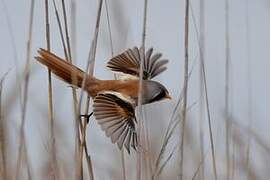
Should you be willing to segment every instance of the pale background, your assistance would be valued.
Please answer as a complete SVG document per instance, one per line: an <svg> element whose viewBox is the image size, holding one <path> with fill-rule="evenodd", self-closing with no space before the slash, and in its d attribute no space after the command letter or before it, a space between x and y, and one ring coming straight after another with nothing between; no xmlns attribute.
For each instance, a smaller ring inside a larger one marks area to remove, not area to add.
<svg viewBox="0 0 270 180"><path fill-rule="evenodd" d="M252 129L256 132L266 145L270 145L269 107L270 97L269 69L270 65L270 2L266 0L249 1L248 11L249 27L250 51L247 53L247 15L246 0L231 1L229 6L231 59L230 63L231 73L230 111L234 119L244 127L248 126L248 88L250 88L252 103ZM158 153L169 118L179 96L183 84L184 50L184 0L149 0L149 7L147 25L146 46L162 52L164 57L169 59L168 70L156 79L166 86L173 97L173 101L163 101L147 106L146 110L150 126L150 135L153 152ZM11 68L4 85L3 99L4 117L8 121L9 131L9 143L11 147L9 168L14 169L16 160L12 151L16 154L18 141L18 132L21 119L20 114L16 76L16 68L21 76L26 58L26 43L28 36L28 32L30 1L5 0L6 8L0 2L0 52L1 58L0 77ZM218 174L220 178L225 174L224 143L224 134L225 56L225 13L223 0L205 0L206 12L205 37L206 49L205 56L209 98L217 157ZM47 104L47 70L31 58L31 69L29 89L29 98L26 119L26 135L34 179L42 179L43 175L48 137ZM143 14L143 1L121 0L108 1L108 5L111 21L114 50L115 54L122 52L126 48L141 44L141 38ZM68 164L73 164L74 129L71 91L66 84L53 77L53 91L55 120L59 131L57 132L58 158ZM87 141L92 160L96 179L116 179L121 176L120 155L118 150L103 133L97 123L93 119L88 127ZM199 93L199 76L198 72L199 62L198 58L199 54L197 37L194 22L199 28L199 0L192 0L191 3L196 21L190 17L190 67L194 66L189 85L188 100L189 105L196 103L188 113L188 118L187 126L192 127L192 133L195 139L193 147L199 149L198 102L200 98ZM90 0L77 1L76 44L76 63L81 69L85 67L90 46L93 36L98 1ZM105 67L107 62L111 55L107 22L105 8L102 9L101 24L96 57L95 76L102 79L110 79L114 76ZM43 1L36 1L34 18L32 58L36 55L36 50L41 47L45 47L44 16ZM252 144L251 160L257 164L257 171L261 179L267 179L268 172L265 163L270 160L270 154L256 144ZM52 33L52 50L63 57L63 51L53 9L50 2ZM134 152L129 156L125 156L129 165L128 172L130 179L134 179L136 170ZM190 180L197 166L186 158L185 177ZM163 177L170 177L177 168L172 160L164 171ZM208 179L211 179L211 160L210 151L208 151L205 165ZM205 121L205 149L209 148L207 123ZM11 32L13 33L17 54L17 63L12 42ZM236 167L236 179L246 179ZM64 172L72 174L72 166L67 166ZM250 59L250 79L248 79L248 55ZM9 14L11 29L8 28L7 15ZM173 140L177 141L178 133ZM69 0L67 2L69 15ZM178 159L176 154L173 158Z"/></svg>

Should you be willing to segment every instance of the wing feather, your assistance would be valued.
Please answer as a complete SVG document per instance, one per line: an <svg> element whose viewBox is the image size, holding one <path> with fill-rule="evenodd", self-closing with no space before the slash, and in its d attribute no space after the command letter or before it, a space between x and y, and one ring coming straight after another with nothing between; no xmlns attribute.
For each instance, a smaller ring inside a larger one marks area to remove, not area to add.
<svg viewBox="0 0 270 180"><path fill-rule="evenodd" d="M129 49L118 55L114 57L107 63L107 67L114 72L128 74L134 76L138 78L139 76L140 69L140 65L141 61L143 61L143 79L151 79L158 75L164 71L166 70L166 65L168 62L168 60L161 60L162 53L157 53L153 54L153 48L148 49L145 53L144 57L144 61L141 59L143 59L142 55L143 49L138 49L138 47L134 47L133 49Z"/></svg>
<svg viewBox="0 0 270 180"><path fill-rule="evenodd" d="M128 136L126 138L125 144L124 145L128 152L130 153L130 141L132 133L132 131L129 131Z"/></svg>
<svg viewBox="0 0 270 180"><path fill-rule="evenodd" d="M125 131L121 134L117 143L118 146L120 150L121 148L122 150L123 144L124 143L128 133L129 133L129 128L127 125L125 128Z"/></svg>
<svg viewBox="0 0 270 180"><path fill-rule="evenodd" d="M150 62L150 58L153 52L153 48L149 48L145 55L145 62L144 60L146 69L149 69Z"/></svg>
<svg viewBox="0 0 270 180"><path fill-rule="evenodd" d="M134 109L134 105L123 97L117 95L117 93L108 91L108 92L101 93L96 96L94 100L93 109L94 116L95 116L97 121L100 125L102 130L104 130L106 135L111 138L112 143L116 143L120 149L124 146L130 154L130 145L134 149L136 149L137 144L133 143L134 133L136 129L135 125L136 121Z"/></svg>

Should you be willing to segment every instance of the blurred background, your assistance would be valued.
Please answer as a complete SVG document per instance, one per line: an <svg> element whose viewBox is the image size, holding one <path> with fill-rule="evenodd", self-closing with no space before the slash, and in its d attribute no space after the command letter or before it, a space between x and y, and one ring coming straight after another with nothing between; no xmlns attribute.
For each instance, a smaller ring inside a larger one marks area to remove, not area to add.
<svg viewBox="0 0 270 180"><path fill-rule="evenodd" d="M143 161L141 167L141 178L138 177L137 153L133 151L129 154L125 151L120 151L105 135L93 117L86 128L86 143L91 160L94 179L243 179L268 179L270 173L268 163L270 159L270 129L269 118L270 86L269 82L270 52L270 22L270 2L266 0L191 0L189 7L189 74L187 104L187 117L185 123L183 170L180 165L181 139L183 128L181 95L184 79L185 0L164 1L160 0L148 0L147 9L145 48L153 47L156 52L162 52L164 58L169 59L168 69L155 79L165 85L173 97L172 101L163 101L144 106L144 125L147 142L143 154ZM36 62L37 48L46 48L45 1L36 1L0 0L0 52L1 58L0 79L7 73L1 87L1 106L0 111L1 119L1 169L2 179L77 179L76 146L76 128L71 87L52 75L52 90L55 148L55 156L52 160L51 141L50 137L51 129L48 110L48 70ZM94 68L94 75L101 79L114 79L113 74L105 68L107 61L114 55L121 53L126 49L141 45L145 1L119 0L85 0L81 1L67 0L65 4L67 23L69 33L73 63L82 69L86 67L92 41L95 37L95 29L98 13L98 7L102 2ZM49 0L50 43L52 51L61 57L65 57L53 1ZM204 60L209 108L206 105L201 61ZM64 20L62 0L55 0L61 22L64 30ZM88 163L83 159L83 179L89 179ZM209 114L209 109L214 150L211 146L209 130ZM23 147L21 165L18 170L19 148ZM167 146L162 153L162 158L157 160L164 142ZM24 135L20 132L25 111ZM216 178L213 164L212 151L215 155ZM28 70L29 66L29 80L27 84L25 75ZM172 133L169 138L165 136L167 130ZM27 42L31 42L29 46L29 51L27 51ZM170 121L176 127L171 129ZM77 90L78 98L81 90Z"/></svg>

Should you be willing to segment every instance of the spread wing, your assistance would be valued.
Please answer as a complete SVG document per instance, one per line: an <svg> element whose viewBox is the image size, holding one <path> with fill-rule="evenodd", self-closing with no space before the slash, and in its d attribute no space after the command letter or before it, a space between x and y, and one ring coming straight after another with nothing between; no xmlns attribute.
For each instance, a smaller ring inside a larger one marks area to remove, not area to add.
<svg viewBox="0 0 270 180"><path fill-rule="evenodd" d="M130 145L136 150L137 146L137 135L135 125L136 120L134 108L132 104L125 99L118 96L112 93L106 92L97 95L94 100L93 109L93 113L97 121L101 125L101 129L105 131L107 137L110 137L112 142L117 144L121 150L124 145L128 152L130 152Z"/></svg>
<svg viewBox="0 0 270 180"><path fill-rule="evenodd" d="M140 67L140 63L143 59L141 55L142 49L141 47L140 51L137 47L132 48L134 49L129 49L118 55L114 57L107 63L107 67L114 72L119 72L127 74L134 76L139 77ZM153 54L153 48L151 48L146 51L145 56L145 60L143 64L143 79L151 79L158 75L167 69L166 65L169 61L165 59L161 59L162 54L161 53L157 53Z"/></svg>

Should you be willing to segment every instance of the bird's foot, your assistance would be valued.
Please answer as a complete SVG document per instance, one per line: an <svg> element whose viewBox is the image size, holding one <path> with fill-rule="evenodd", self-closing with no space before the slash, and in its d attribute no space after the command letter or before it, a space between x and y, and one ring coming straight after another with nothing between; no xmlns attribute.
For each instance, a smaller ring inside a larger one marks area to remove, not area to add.
<svg viewBox="0 0 270 180"><path fill-rule="evenodd" d="M89 114L80 115L80 117L84 117L87 121L87 125L89 122L90 118L93 114L93 112L92 112Z"/></svg>

